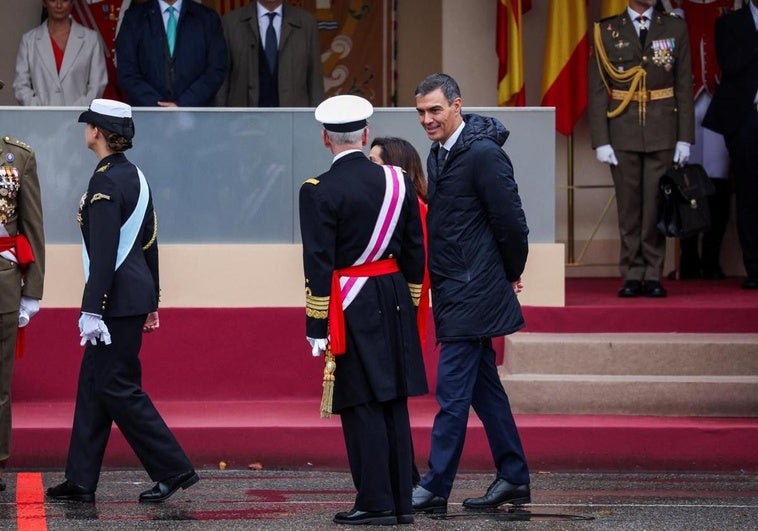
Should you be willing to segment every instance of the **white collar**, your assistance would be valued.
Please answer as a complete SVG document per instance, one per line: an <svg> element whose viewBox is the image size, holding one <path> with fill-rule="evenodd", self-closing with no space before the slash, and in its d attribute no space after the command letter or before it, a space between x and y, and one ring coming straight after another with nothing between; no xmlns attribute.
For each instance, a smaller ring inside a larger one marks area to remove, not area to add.
<svg viewBox="0 0 758 531"><path fill-rule="evenodd" d="M335 162L341 158L349 154L356 152L363 152L359 149L352 148L354 149L349 149L341 152L335 155L332 162L334 163Z"/></svg>
<svg viewBox="0 0 758 531"><path fill-rule="evenodd" d="M181 10L182 2L184 0L178 0L171 6L165 1L163 0L158 0L158 1L160 8L161 13L165 13L165 12L168 7L174 7L176 11L176 15L179 16L178 15Z"/></svg>
<svg viewBox="0 0 758 531"><path fill-rule="evenodd" d="M460 135L465 125L465 121L461 119L461 123L445 142L445 143L440 145L443 147L449 152L456 142Z"/></svg>
<svg viewBox="0 0 758 531"><path fill-rule="evenodd" d="M283 3L278 6L277 8L272 11L269 11L258 2L256 2L257 17L259 20L265 16L269 13L277 13L281 19L283 15Z"/></svg>
<svg viewBox="0 0 758 531"><path fill-rule="evenodd" d="M648 8L647 10L642 13L638 13L630 8L632 7L627 7L627 11L629 16L634 23L639 25L639 21L636 20L636 18L642 16L646 17L647 21L651 21L653 16L653 7Z"/></svg>

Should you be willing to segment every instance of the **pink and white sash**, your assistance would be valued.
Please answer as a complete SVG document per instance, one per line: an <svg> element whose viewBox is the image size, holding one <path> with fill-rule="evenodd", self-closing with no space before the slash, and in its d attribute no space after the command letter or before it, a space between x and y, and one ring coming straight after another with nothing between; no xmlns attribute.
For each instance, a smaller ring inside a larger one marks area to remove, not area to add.
<svg viewBox="0 0 758 531"><path fill-rule="evenodd" d="M406 191L405 186L405 180L402 175L402 171L399 167L386 165L383 167L385 175L386 185L383 202L370 240L366 248L359 258L352 264L353 266L375 261L380 259L388 246L398 221ZM340 276L340 283L343 309L347 308L353 301L365 284L369 277L352 277Z"/></svg>

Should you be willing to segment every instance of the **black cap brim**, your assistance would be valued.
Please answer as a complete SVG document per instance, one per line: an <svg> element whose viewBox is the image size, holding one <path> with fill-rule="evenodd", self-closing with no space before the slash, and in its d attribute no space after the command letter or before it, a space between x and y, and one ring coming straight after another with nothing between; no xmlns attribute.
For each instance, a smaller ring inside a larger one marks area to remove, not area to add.
<svg viewBox="0 0 758 531"><path fill-rule="evenodd" d="M135 132L135 128L132 118L121 118L109 116L99 113L93 111L88 109L79 116L78 122L91 124L121 136L127 139L133 139Z"/></svg>

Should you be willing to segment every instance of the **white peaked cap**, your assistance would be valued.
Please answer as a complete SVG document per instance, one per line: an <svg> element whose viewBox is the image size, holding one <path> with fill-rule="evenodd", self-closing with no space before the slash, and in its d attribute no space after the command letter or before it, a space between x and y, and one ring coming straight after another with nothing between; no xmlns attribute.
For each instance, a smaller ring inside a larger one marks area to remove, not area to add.
<svg viewBox="0 0 758 531"><path fill-rule="evenodd" d="M351 95L339 95L327 99L318 106L315 111L315 117L317 121L321 122L326 130L336 132L351 132L363 129L367 124L367 120L373 113L373 106L368 100L359 96Z"/></svg>

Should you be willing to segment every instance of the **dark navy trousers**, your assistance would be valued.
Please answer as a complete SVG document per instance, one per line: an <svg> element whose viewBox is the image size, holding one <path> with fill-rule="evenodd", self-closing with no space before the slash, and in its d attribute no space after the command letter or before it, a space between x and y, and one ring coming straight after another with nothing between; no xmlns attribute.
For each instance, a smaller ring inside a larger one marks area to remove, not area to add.
<svg viewBox="0 0 758 531"><path fill-rule="evenodd" d="M498 477L519 485L529 483L529 472L519 436L507 397L499 378L491 339L487 338L477 341L443 342L440 351L436 395L440 409L434 420L429 461L429 471L420 482L421 486L438 496L449 497L458 467L465 439L469 410L471 405L483 424L492 454Z"/></svg>

